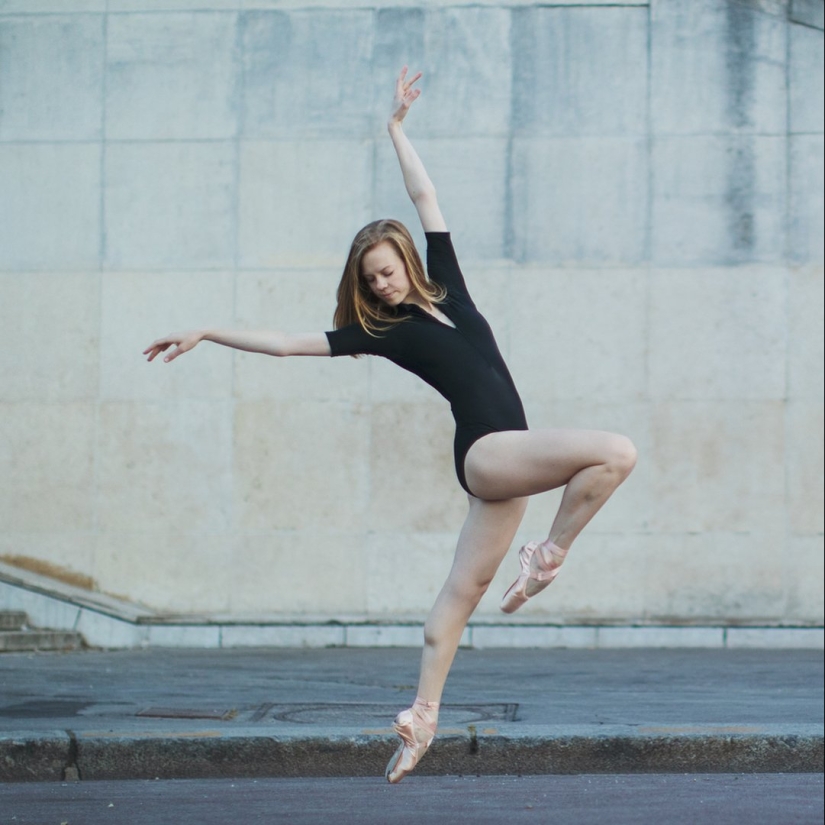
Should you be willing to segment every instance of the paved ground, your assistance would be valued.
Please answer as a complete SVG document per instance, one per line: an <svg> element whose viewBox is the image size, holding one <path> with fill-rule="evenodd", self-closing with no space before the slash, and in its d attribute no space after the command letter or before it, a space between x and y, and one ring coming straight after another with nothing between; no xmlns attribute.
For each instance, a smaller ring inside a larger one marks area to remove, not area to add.
<svg viewBox="0 0 825 825"><path fill-rule="evenodd" d="M0 823L23 825L207 825L288 823L292 825L368 825L444 825L535 825L553 822L568 825L755 825L812 825L823 822L823 774L694 775L603 775L457 778L411 777L399 786L390 786L377 779L306 779L127 781L0 785Z"/></svg>
<svg viewBox="0 0 825 825"><path fill-rule="evenodd" d="M84 651L67 654L4 654L0 659L0 780L133 779L227 777L379 776L394 747L390 725L395 713L413 699L419 652L406 649L250 650L153 650L112 652ZM461 650L450 675L437 740L418 770L419 775L536 774L821 771L823 758L823 659L821 651L637 650Z"/></svg>

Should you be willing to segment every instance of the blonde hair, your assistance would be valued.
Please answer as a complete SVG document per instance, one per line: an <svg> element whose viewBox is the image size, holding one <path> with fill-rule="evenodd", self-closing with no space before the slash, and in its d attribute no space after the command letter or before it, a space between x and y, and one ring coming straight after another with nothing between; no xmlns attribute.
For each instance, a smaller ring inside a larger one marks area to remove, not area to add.
<svg viewBox="0 0 825 825"><path fill-rule="evenodd" d="M405 320L406 316L399 316L373 293L362 274L362 261L365 254L383 241L391 244L405 265L413 290L432 303L440 303L447 296L444 288L431 282L427 279L422 261L409 232L403 224L393 219L382 219L369 224L359 231L353 241L337 292L337 305L334 315L334 327L337 329L358 322L367 333L372 335L389 330L393 325Z"/></svg>

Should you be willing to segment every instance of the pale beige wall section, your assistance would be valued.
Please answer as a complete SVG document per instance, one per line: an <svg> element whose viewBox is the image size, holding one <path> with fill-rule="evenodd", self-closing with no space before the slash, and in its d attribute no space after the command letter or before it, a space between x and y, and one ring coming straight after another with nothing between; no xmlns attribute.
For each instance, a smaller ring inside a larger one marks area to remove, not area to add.
<svg viewBox="0 0 825 825"><path fill-rule="evenodd" d="M395 3L120 0L0 2L0 436L0 556L31 559L91 577L100 589L170 612L244 616L423 616L446 575L467 504L451 464L453 424L447 404L427 385L381 359L271 359L205 345L172 365L146 364L139 353L157 334L199 326L328 330L337 282L350 237L366 220L389 213L415 224L382 122L395 65L407 60L430 73L408 128L434 177L473 295L493 326L535 427L586 427L626 432L640 449L637 471L577 542L557 586L523 611L536 621L815 624L823 622L823 364L822 29L814 5L781 0L565 4L552 7L518 1ZM545 534L561 495L554 491L532 501L512 551L479 609L490 616L515 573L517 545Z"/></svg>

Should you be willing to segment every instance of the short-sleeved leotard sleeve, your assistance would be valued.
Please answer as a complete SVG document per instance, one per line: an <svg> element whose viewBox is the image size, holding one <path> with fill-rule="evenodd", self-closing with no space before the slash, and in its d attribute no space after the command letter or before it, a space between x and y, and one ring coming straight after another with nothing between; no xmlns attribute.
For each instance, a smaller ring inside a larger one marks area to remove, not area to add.
<svg viewBox="0 0 825 825"><path fill-rule="evenodd" d="M449 296L453 298L466 300L472 303L466 284L457 259L449 232L427 232L426 236L427 242L427 269L430 280L446 288Z"/></svg>
<svg viewBox="0 0 825 825"><path fill-rule="evenodd" d="M361 354L389 356L393 348L389 339L391 337L385 333L379 333L378 337L367 333L358 322L325 333L329 343L332 357Z"/></svg>

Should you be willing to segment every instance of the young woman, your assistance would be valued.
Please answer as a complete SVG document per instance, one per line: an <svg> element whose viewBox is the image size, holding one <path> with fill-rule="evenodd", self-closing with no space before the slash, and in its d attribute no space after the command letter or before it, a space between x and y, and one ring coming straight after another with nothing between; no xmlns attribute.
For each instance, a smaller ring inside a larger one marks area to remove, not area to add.
<svg viewBox="0 0 825 825"><path fill-rule="evenodd" d="M163 361L170 362L203 341L275 356L331 356L371 354L384 356L428 382L450 402L456 422L455 461L458 480L469 496L469 513L460 534L452 569L426 621L418 694L411 708L398 714L394 726L402 741L387 767L386 778L394 784L411 772L434 738L442 690L464 628L508 550L524 514L528 496L565 486L563 498L546 540L526 544L519 552L520 572L500 603L503 612L513 612L555 579L573 541L634 467L637 451L626 437L599 431L569 430L529 430L519 396L488 325L474 306L458 264L432 183L401 125L420 90L412 88L422 73L408 79L405 66L398 77L388 129L398 157L406 186L427 237L428 279L409 233L398 221L381 220L364 227L354 239L338 290L333 332L292 334L276 332L195 331L159 338L144 351L150 361L174 345Z"/></svg>

